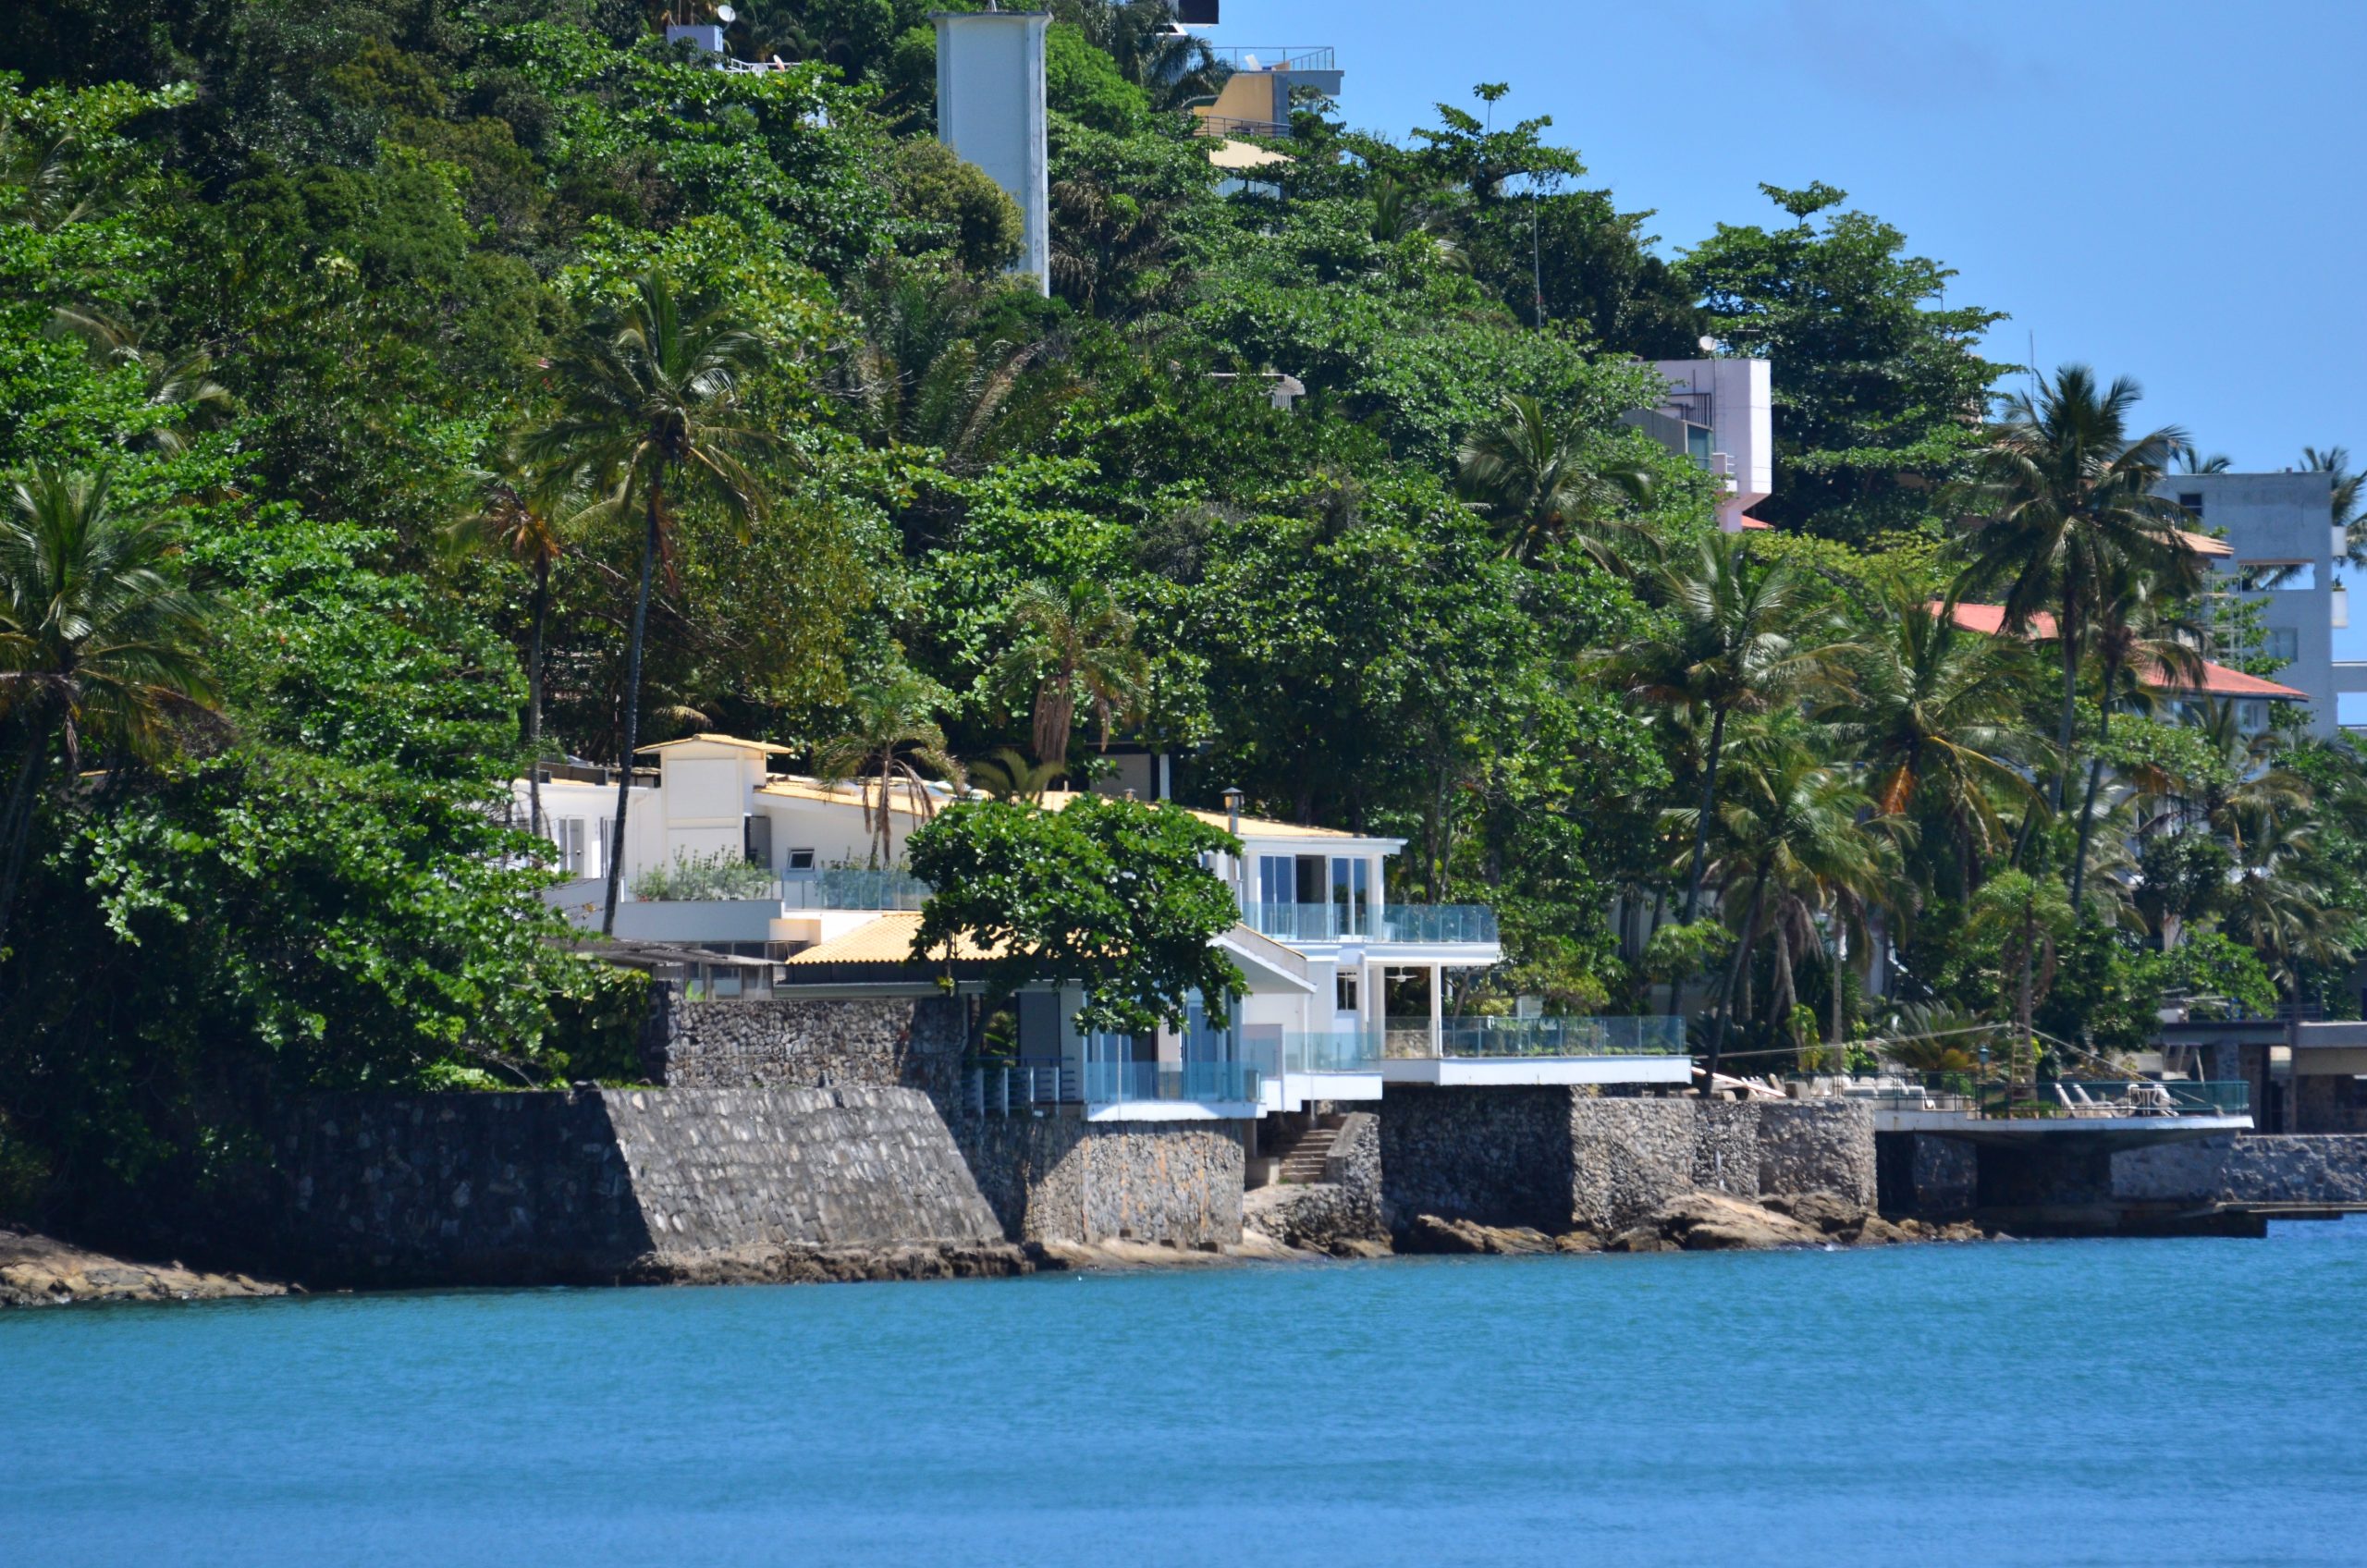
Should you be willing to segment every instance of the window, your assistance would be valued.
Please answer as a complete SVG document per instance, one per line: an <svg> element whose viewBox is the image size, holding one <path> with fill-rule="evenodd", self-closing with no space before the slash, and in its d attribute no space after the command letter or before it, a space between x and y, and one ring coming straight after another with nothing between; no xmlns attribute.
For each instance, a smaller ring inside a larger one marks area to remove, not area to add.
<svg viewBox="0 0 2367 1568"><path fill-rule="evenodd" d="M1359 976L1355 969L1342 968L1335 973L1335 1011L1343 1013L1354 1013L1359 1011Z"/></svg>
<svg viewBox="0 0 2367 1568"><path fill-rule="evenodd" d="M1331 894L1335 918L1335 930L1342 936L1368 935L1368 905L1370 863L1365 859L1335 858L1331 861Z"/></svg>
<svg viewBox="0 0 2367 1568"><path fill-rule="evenodd" d="M800 848L793 847L786 850L784 864L788 872L811 872L816 868L816 851L811 847Z"/></svg>
<svg viewBox="0 0 2367 1568"><path fill-rule="evenodd" d="M2205 514L2204 494L2196 492L2183 492L2177 496L2178 505L2192 515L2197 521L2201 521Z"/></svg>
<svg viewBox="0 0 2367 1568"><path fill-rule="evenodd" d="M583 875L590 876L605 875L607 863L613 845L613 828L611 818L597 818L594 840L587 853Z"/></svg>
<svg viewBox="0 0 2367 1568"><path fill-rule="evenodd" d="M1295 902L1296 865L1294 856L1262 855L1258 862L1258 902L1269 905L1288 905Z"/></svg>
<svg viewBox="0 0 2367 1568"><path fill-rule="evenodd" d="M2263 652L2268 656L2289 664L2298 658L2298 630L2289 628L2271 628L2264 632Z"/></svg>
<svg viewBox="0 0 2367 1568"><path fill-rule="evenodd" d="M2316 586L2316 569L2314 561L2245 561L2238 567L2238 588L2245 592L2275 591L2312 591Z"/></svg>
<svg viewBox="0 0 2367 1568"><path fill-rule="evenodd" d="M2240 728L2247 732L2258 731L2266 728L2267 720L2267 704L2263 700L2252 699L2240 702L2238 705L2238 721Z"/></svg>

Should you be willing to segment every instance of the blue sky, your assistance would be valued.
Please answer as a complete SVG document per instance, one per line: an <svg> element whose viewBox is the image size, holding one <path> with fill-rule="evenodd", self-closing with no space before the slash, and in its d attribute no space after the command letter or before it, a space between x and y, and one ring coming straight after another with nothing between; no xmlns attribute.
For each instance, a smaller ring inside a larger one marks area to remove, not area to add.
<svg viewBox="0 0 2367 1568"><path fill-rule="evenodd" d="M1825 180L1906 231L1912 248L1957 268L1951 299L2011 312L1990 340L1991 357L2022 362L2034 334L2040 367L2078 360L2143 383L2140 419L2181 424L2243 470L2289 467L2304 445L2345 444L2367 458L2367 308L2358 286L2367 226L2356 176L2366 129L2358 90L2367 61L2367 4L1975 0L1701 0L1689 7L1588 0L1468 0L1456 6L1385 0L1226 0L1218 44L1333 44L1340 52L1346 120L1402 138L1442 98L1474 108L1472 83L1509 81L1498 117L1551 115L1553 140L1576 148L1623 208L1656 208L1652 226L1671 250L1706 236L1717 222L1771 222L1782 216L1756 188Z"/></svg>

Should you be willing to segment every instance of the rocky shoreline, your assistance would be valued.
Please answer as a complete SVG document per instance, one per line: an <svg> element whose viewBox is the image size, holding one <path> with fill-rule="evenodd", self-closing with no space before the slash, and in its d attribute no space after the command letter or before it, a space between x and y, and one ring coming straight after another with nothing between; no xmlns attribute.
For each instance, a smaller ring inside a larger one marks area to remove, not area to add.
<svg viewBox="0 0 2367 1568"><path fill-rule="evenodd" d="M1310 1216L1339 1217L1342 1208L1310 1188L1294 1188L1245 1207L1244 1237L1237 1244L1193 1247L1121 1240L1090 1243L919 1243L899 1246L796 1246L648 1257L613 1280L619 1285L808 1284L1004 1278L1044 1272L1166 1269L1427 1255L1512 1256L1761 1250L1999 1239L1968 1221L1937 1226L1910 1219L1895 1222L1832 1194L1815 1193L1749 1202L1712 1192L1686 1194L1627 1231L1608 1236L1581 1229L1559 1234L1421 1214L1392 1238L1310 1221ZM142 1265L94 1253L35 1232L0 1227L0 1308L117 1301L151 1302L256 1298L304 1292L300 1286L191 1269L178 1263Z"/></svg>
<svg viewBox="0 0 2367 1568"><path fill-rule="evenodd" d="M39 1233L0 1226L0 1307L54 1305L112 1301L148 1302L229 1299L278 1296L289 1293L290 1287L238 1274L215 1274L192 1270L177 1262L156 1265L137 1264L83 1249Z"/></svg>

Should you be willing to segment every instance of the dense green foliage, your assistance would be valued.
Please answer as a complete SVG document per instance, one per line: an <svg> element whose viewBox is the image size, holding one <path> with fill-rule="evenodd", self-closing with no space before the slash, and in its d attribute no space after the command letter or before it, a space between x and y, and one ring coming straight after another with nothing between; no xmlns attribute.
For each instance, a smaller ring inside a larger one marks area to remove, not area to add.
<svg viewBox="0 0 2367 1568"><path fill-rule="evenodd" d="M731 47L787 69L716 72L619 0L28 2L1 40L0 472L97 481L143 552L117 600L160 644L114 702L31 700L45 647L50 693L94 692L21 594L1 629L11 813L26 848L0 986L0 1169L56 1193L163 1168L200 1179L306 1086L544 1081L605 1072L631 984L560 950L508 785L529 754L612 762L640 740L712 728L783 742L885 794L986 754L1008 796L1099 772L1105 741L1170 752L1184 796L1405 839L1392 898L1496 905L1509 956L1451 999L1457 1008L1706 1006L1730 1053L1792 1051L1871 1026L1862 967L1895 947L1898 995L2118 1044L2165 984L2257 1002L2319 985L2348 964L2367 864L2366 794L2349 750L2126 711L2147 689L2086 630L2143 643L2054 567L1989 557L2023 607L2075 605L2074 644L2042 664L1925 613L1968 561L1954 521L1982 508L1993 312L1946 299L1947 269L1827 187L1773 190L1789 226L1728 226L1674 258L1534 119L1507 127L1451 104L1401 144L1354 132L1308 104L1270 180L1225 194L1181 106L1213 85L1205 50L1162 34L1155 3L1060 0L1051 38L1051 297L999 273L1017 237L1009 200L933 141L934 38L919 0L744 0ZM1095 964L1140 950L1108 1022L1138 1021L1223 979L1184 950L1211 918L1184 818L1079 807L1049 824L968 805L914 840L914 858L1010 895L930 915L1044 938L1054 910L1086 910ZM1711 550L1713 483L1622 420L1660 395L1645 359L1694 357L1699 337L1775 360L1778 533ZM1183 878L1157 916L1095 905L1098 868L1147 854ZM2015 925L1983 889L2001 873L2067 886L2086 871L2082 900ZM2103 539L2083 575L2163 565ZM1020 873L1049 877L1042 911L1016 919Z"/></svg>

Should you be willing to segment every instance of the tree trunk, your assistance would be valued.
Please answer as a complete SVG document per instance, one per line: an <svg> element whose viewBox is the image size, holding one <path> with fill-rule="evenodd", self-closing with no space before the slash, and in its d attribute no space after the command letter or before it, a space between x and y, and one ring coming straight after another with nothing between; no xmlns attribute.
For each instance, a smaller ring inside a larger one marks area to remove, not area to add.
<svg viewBox="0 0 2367 1568"><path fill-rule="evenodd" d="M1708 1098L1713 1085L1733 1011L1733 1004L1755 938L1764 894L1765 870L1763 866L1754 874L1753 889L1742 935L1728 971L1718 1018L1705 1066L1704 1098Z"/></svg>
<svg viewBox="0 0 2367 1568"><path fill-rule="evenodd" d="M602 928L603 937L613 937L627 835L627 817L638 736L639 704L647 613L659 544L662 511L662 472L652 479L647 507L644 543L630 637L619 790L607 869L606 904Z"/></svg>
<svg viewBox="0 0 2367 1568"><path fill-rule="evenodd" d="M29 845L43 772L47 756L45 727L41 723L40 707L26 715L30 739L4 812L0 812L0 835L5 835L5 864L0 866L0 954L5 954L14 905Z"/></svg>
<svg viewBox="0 0 2367 1568"><path fill-rule="evenodd" d="M2057 629L2062 641L2063 685L2058 728L2059 762L2053 802L2054 814L2059 818L2067 806L2068 781L2074 764L2073 749L2079 655L2077 628L2071 605L2067 598Z"/></svg>
<svg viewBox="0 0 2367 1568"><path fill-rule="evenodd" d="M1692 852L1687 890L1682 922L1689 925L1696 917L1703 875L1709 827L1714 806L1714 789L1727 714L1722 707L1714 717L1710 744L1705 760L1704 777Z"/></svg>
<svg viewBox="0 0 2367 1568"><path fill-rule="evenodd" d="M2079 821L2077 850L2070 889L2074 912L2082 924L2088 915L2082 900L2092 832L2094 808L2100 787L2104 751L2109 743L2110 705L2116 686L2117 671L2114 662L2108 659L2104 668L2099 727L2099 755L2092 759Z"/></svg>
<svg viewBox="0 0 2367 1568"><path fill-rule="evenodd" d="M544 668L543 650L548 601L549 563L546 560L536 563L528 665L529 700L525 719L524 742L528 756L530 790L530 832L539 836L545 829L540 793L539 753L542 721Z"/></svg>

